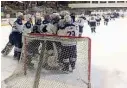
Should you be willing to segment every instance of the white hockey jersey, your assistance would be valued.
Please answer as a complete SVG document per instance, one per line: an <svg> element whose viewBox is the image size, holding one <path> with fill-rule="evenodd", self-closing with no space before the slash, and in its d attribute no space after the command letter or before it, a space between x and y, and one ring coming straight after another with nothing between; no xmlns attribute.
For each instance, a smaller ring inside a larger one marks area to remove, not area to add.
<svg viewBox="0 0 127 88"><path fill-rule="evenodd" d="M91 16L93 17L90 17L89 22L96 22L95 16Z"/></svg>
<svg viewBox="0 0 127 88"><path fill-rule="evenodd" d="M68 26L67 24L63 30L59 29L57 33L59 36L73 36L78 37L79 35L79 26L72 24L68 24ZM61 42L62 44L63 45L69 46L76 45L76 42L74 41L63 41Z"/></svg>
<svg viewBox="0 0 127 88"><path fill-rule="evenodd" d="M57 24L55 24L49 23L48 25L47 23L46 31L47 29L47 34L56 34L57 32L57 28L58 30Z"/></svg>
<svg viewBox="0 0 127 88"><path fill-rule="evenodd" d="M77 24L78 22L78 25L83 27L85 22L86 21L82 18L78 18L76 22Z"/></svg>
<svg viewBox="0 0 127 88"><path fill-rule="evenodd" d="M29 22L28 22L24 24L23 29L22 31L23 35L27 35L27 34L32 32L33 25Z"/></svg>
<svg viewBox="0 0 127 88"><path fill-rule="evenodd" d="M110 16L109 15L105 15L104 18L105 19L110 19Z"/></svg>
<svg viewBox="0 0 127 88"><path fill-rule="evenodd" d="M14 23L12 28L12 32L18 32L22 33L23 25L22 20L21 19L17 19Z"/></svg>
<svg viewBox="0 0 127 88"><path fill-rule="evenodd" d="M26 22L23 27L22 34L22 41L24 44L24 36L28 35L27 34L32 32L33 26L30 22Z"/></svg>
<svg viewBox="0 0 127 88"><path fill-rule="evenodd" d="M58 23L59 28L63 28L65 26L65 22L64 19L61 19Z"/></svg>
<svg viewBox="0 0 127 88"><path fill-rule="evenodd" d="M41 25L40 28L40 32L42 33L46 33L47 32L47 28L46 30L48 23L49 25L49 22L45 20L44 20Z"/></svg>
<svg viewBox="0 0 127 88"><path fill-rule="evenodd" d="M102 18L100 16L96 16L96 20L100 20Z"/></svg>

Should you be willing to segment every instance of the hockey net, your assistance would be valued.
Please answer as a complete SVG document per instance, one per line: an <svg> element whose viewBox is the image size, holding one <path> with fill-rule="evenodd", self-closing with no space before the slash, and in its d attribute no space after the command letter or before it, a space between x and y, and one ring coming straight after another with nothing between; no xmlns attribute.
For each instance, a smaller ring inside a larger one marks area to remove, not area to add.
<svg viewBox="0 0 127 88"><path fill-rule="evenodd" d="M23 40L24 42L22 50L21 59L17 67L11 76L6 79L2 82L5 86L6 84L6 88L91 88L90 85L90 75L91 55L91 42L90 38L86 37L76 37L58 36L54 35L36 34L30 34L26 36L24 36ZM75 51L77 55L77 58L75 68L73 71L74 72L65 73L61 70L62 66L60 63L59 58L61 61L61 55L63 55L63 59L64 57L68 57L69 53L65 52L66 54L60 54L63 53L63 52L61 47L63 46L62 44L63 42L70 43L75 43L76 45L76 51L70 50L72 56Z"/></svg>

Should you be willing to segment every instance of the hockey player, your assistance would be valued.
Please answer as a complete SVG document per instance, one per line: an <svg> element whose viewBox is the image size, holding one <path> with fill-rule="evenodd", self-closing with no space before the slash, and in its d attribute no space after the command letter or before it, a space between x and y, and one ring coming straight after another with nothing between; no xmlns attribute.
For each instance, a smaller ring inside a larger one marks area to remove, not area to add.
<svg viewBox="0 0 127 88"><path fill-rule="evenodd" d="M27 34L32 32L33 26L31 16L29 13L27 16L27 22L24 24L22 32L23 34L21 35L27 35Z"/></svg>
<svg viewBox="0 0 127 88"><path fill-rule="evenodd" d="M58 28L58 23L60 19L60 15L58 13L54 13L50 15L51 19L51 21L47 26L47 33L50 34L57 34Z"/></svg>
<svg viewBox="0 0 127 88"><path fill-rule="evenodd" d="M92 34L94 31L96 33L95 29L96 31L96 21L94 16L91 16L89 22L90 28L91 26L91 30Z"/></svg>
<svg viewBox="0 0 127 88"><path fill-rule="evenodd" d="M41 33L47 33L47 29L46 29L48 24L49 24L51 20L50 19L50 15L46 15L45 14L44 19L42 22L40 29Z"/></svg>
<svg viewBox="0 0 127 88"><path fill-rule="evenodd" d="M113 13L112 12L110 16L111 20L115 20L115 17Z"/></svg>
<svg viewBox="0 0 127 88"><path fill-rule="evenodd" d="M60 17L61 15L63 19L66 15L70 15L70 12L68 11L61 11L60 13Z"/></svg>
<svg viewBox="0 0 127 88"><path fill-rule="evenodd" d="M71 70L72 72L75 68L75 66L77 55L77 51L76 53L77 49L76 46L76 42L71 42L73 41L69 42L63 41L60 43L62 44L61 49L62 53L61 51L61 58L63 65L63 69L62 70L66 72L69 72L70 70L69 66L71 65ZM58 32L58 35L63 36L79 36L79 26L75 26L72 22L71 20L72 20L70 16L68 15L64 17L65 21L65 25L64 30L63 28L61 32ZM61 30L60 28L59 31Z"/></svg>
<svg viewBox="0 0 127 88"><path fill-rule="evenodd" d="M72 22L75 22L75 13L71 13L71 15L70 15L72 19Z"/></svg>
<svg viewBox="0 0 127 88"><path fill-rule="evenodd" d="M85 14L81 14L81 15L76 22L79 26L79 37L81 37L82 36L84 24L86 19L84 15Z"/></svg>
<svg viewBox="0 0 127 88"><path fill-rule="evenodd" d="M110 17L109 15L104 15L104 25L108 25L108 24Z"/></svg>
<svg viewBox="0 0 127 88"><path fill-rule="evenodd" d="M61 11L60 14L61 18L58 23L58 29L64 29L65 23L64 18L66 15L70 15L70 12L68 11Z"/></svg>
<svg viewBox="0 0 127 88"><path fill-rule="evenodd" d="M58 31L60 29L64 29L65 24L64 17L65 16L61 16L61 18L58 23Z"/></svg>
<svg viewBox="0 0 127 88"><path fill-rule="evenodd" d="M14 23L12 29L12 31L10 35L11 35L10 40L10 42L14 44L15 47L14 52L14 58L18 60L20 59L21 52L22 44L22 33L23 25L22 21L23 19L23 15L21 14Z"/></svg>
<svg viewBox="0 0 127 88"><path fill-rule="evenodd" d="M18 45L19 47L22 47L20 46L20 41L21 40L20 37L21 37L21 35L20 32L22 31L22 20L23 20L23 14L21 12L18 13L18 17L16 21L14 22L14 25L9 24L12 26L12 32L10 33L10 35L9 35L9 42L6 45L4 49L1 52L3 55L8 55L11 51L14 46L14 44L16 46L14 51L14 57L16 57L17 56L17 50L19 50L20 51L20 49L18 49ZM19 40L16 40L16 39L19 38ZM17 34L17 38L15 38ZM18 33L20 34L18 35ZM18 42L19 41L19 43ZM15 37L14 36L15 36ZM17 43L18 43L18 44ZM16 45L17 45L17 46Z"/></svg>
<svg viewBox="0 0 127 88"><path fill-rule="evenodd" d="M28 58L27 61L28 59L27 63L28 67L33 69L34 67L34 63L32 63L32 59L35 58L37 58L39 53L39 49L38 51L40 45L40 41L38 40L32 40L32 41L28 43L27 49L28 53L26 57ZM38 25L34 25L32 28L31 33L40 33L40 30L38 30ZM28 32L30 32L29 30Z"/></svg>
<svg viewBox="0 0 127 88"><path fill-rule="evenodd" d="M99 13L96 17L97 26L101 25L100 24L101 18L99 15Z"/></svg>
<svg viewBox="0 0 127 88"><path fill-rule="evenodd" d="M58 31L58 23L60 18L59 18L59 14L56 13L54 13L50 15L51 19L50 23L49 23L46 25L47 27L46 27L47 32L44 33L52 35L51 34L57 34L57 31ZM49 69L50 68L50 69L55 67L50 67L48 66L48 62L47 61L48 61L48 57L51 56L48 54L48 52L50 52L50 51L54 51L54 46L53 46L53 43L55 44L55 47L58 42L51 42L51 41L46 41L46 51L47 51L47 56L46 56L47 58L43 59L43 61L44 63L43 63L43 66L44 68ZM54 53L58 53L58 52L54 52ZM56 59L56 58L53 58L53 59ZM49 56L48 55L49 55ZM58 58L57 58L58 59ZM56 60L55 60L56 61Z"/></svg>
<svg viewBox="0 0 127 88"><path fill-rule="evenodd" d="M39 18L40 17L36 18L36 21L34 26L36 26L38 32L41 32L41 26L42 22L41 17Z"/></svg>

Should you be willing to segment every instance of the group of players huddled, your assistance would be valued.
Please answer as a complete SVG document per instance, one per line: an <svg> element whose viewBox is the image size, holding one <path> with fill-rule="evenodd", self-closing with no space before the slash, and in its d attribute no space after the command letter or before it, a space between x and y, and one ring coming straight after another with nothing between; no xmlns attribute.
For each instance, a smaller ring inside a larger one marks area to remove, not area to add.
<svg viewBox="0 0 127 88"><path fill-rule="evenodd" d="M22 13L19 13L19 15L16 20L12 26L12 31L9 36L9 41L8 45L13 45L15 46L14 53L14 58L18 60L20 59L22 47L23 41L23 36L28 34L29 33L34 33L55 34L61 36L72 36L81 37L83 32L84 24L86 22L88 22L89 27L90 26L92 34L94 31L95 33L96 26L99 26L101 20L103 16L104 20L104 24L107 25L109 20L115 18L115 15L109 14L105 14L102 16L98 15L100 14L95 15L93 14L89 16L91 18L87 19L84 14L81 14L76 20L75 14L70 14L70 12L68 11L62 11L58 13L56 12L51 13L53 14L47 14L45 15L43 20L38 16L34 18L36 18L35 23L34 25L32 21L32 16L29 14L26 15L26 23L23 24L23 20L24 18ZM70 65L72 69L71 70L72 72L75 68L75 65L77 56L76 49L76 44L72 42L71 43L65 42L61 42L61 50L62 48L61 57L63 59L58 62L63 64L63 66L62 70L65 71L70 71L70 67L69 69ZM3 50L2 53L8 52L9 51ZM30 61L29 64L30 65L32 65Z"/></svg>

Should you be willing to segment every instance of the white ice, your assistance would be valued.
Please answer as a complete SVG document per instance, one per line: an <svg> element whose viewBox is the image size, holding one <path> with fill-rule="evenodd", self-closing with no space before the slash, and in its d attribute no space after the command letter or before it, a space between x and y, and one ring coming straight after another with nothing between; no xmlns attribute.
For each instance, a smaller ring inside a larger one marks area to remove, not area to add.
<svg viewBox="0 0 127 88"><path fill-rule="evenodd" d="M127 38L126 40L127 34L127 18L119 18L121 19L116 19L116 21L110 21L108 26L103 25L103 22L101 22L101 25L97 27L96 34L91 34L89 26L85 26L84 31L84 36L88 36L91 38L92 42L92 54L91 73L91 83L93 88L127 88L127 49ZM2 57L1 60L1 71L2 75L1 76L1 80L3 80L12 74L13 70L15 69L17 65L17 61L13 60L13 56L12 58L13 52L6 57ZM4 49L3 48L8 41L8 37L11 30L11 27L9 26L2 26L1 29L1 45L0 49Z"/></svg>

